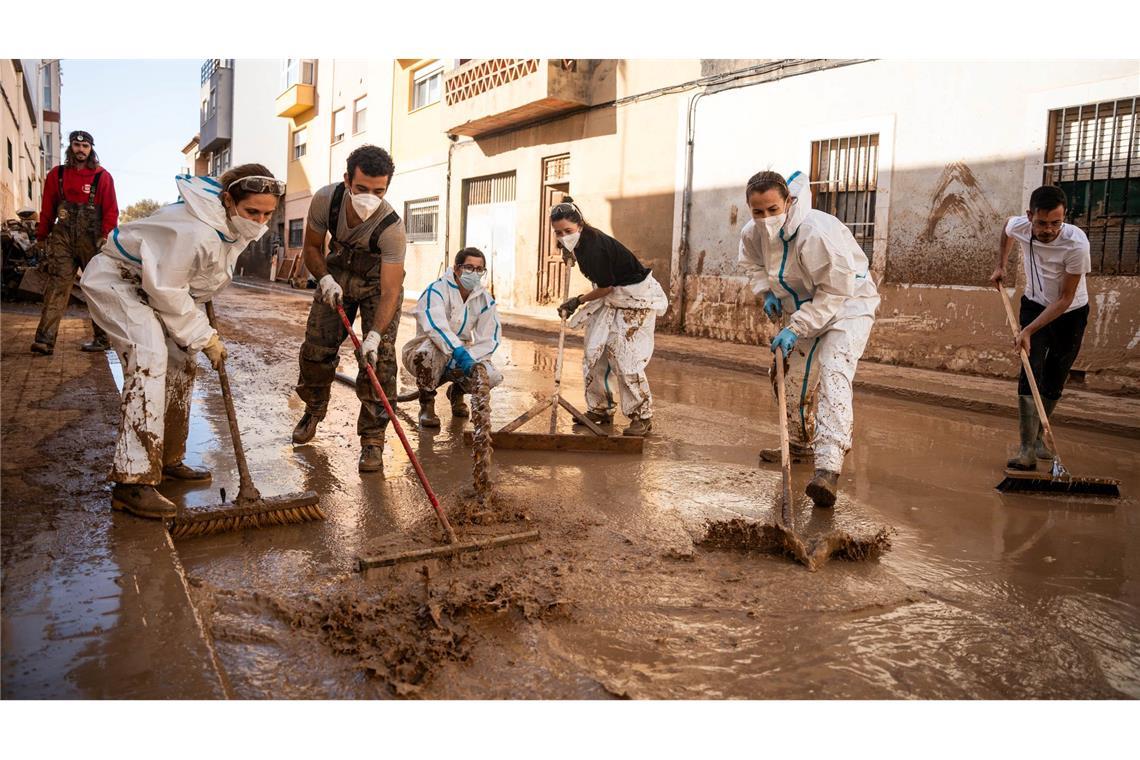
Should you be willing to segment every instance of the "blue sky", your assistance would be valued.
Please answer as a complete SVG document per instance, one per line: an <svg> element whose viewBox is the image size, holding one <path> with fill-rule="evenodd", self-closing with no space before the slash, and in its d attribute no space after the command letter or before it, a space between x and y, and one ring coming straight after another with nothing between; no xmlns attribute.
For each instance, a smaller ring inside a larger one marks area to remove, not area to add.
<svg viewBox="0 0 1140 760"><path fill-rule="evenodd" d="M144 198L151 198L162 203L171 202L178 198L173 179L183 166L181 149L198 131L199 72L203 59L183 60L94 60L62 59L61 117L63 140L73 129L85 129L93 135L102 164L114 177L120 209Z"/></svg>

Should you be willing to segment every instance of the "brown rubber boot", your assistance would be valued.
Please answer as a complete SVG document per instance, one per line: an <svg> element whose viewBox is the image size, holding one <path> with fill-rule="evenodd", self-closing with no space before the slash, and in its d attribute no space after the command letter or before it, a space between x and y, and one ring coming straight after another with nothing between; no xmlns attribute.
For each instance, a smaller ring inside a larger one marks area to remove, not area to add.
<svg viewBox="0 0 1140 760"><path fill-rule="evenodd" d="M470 415L470 410L464 399L464 393L462 387L453 382L450 386L447 392L447 396L451 404L452 416L458 418L468 418Z"/></svg>
<svg viewBox="0 0 1140 760"><path fill-rule="evenodd" d="M177 511L176 505L161 494L152 485L115 483L112 490L112 509L123 511L142 517L150 519L163 519L176 517Z"/></svg>
<svg viewBox="0 0 1140 760"><path fill-rule="evenodd" d="M303 444L309 442L315 435L319 422L323 419L323 415L319 416L306 411L294 429L292 435L292 440L294 444Z"/></svg>
<svg viewBox="0 0 1140 760"><path fill-rule="evenodd" d="M54 351L53 346L47 344L36 340L31 346L31 352L34 353L44 355L52 355Z"/></svg>
<svg viewBox="0 0 1140 760"><path fill-rule="evenodd" d="M584 413L584 416L596 424L601 425L610 425L613 421L613 415L607 412L590 410ZM586 427L576 419L573 424L576 426Z"/></svg>
<svg viewBox="0 0 1140 760"><path fill-rule="evenodd" d="M1039 423L1037 435L1035 442L1035 454L1038 459L1053 460L1056 454L1050 450L1043 439L1044 430L1044 426ZM1060 399L1053 399L1043 398L1043 404L1047 418L1051 420L1055 409Z"/></svg>
<svg viewBox="0 0 1140 760"><path fill-rule="evenodd" d="M209 470L193 468L181 462L163 466L163 479L190 482L208 482L213 478Z"/></svg>
<svg viewBox="0 0 1140 760"><path fill-rule="evenodd" d="M814 449L810 446L793 441L789 443L790 463L797 464L812 462L814 458ZM774 463L781 463L781 452L780 448L766 448L760 450L759 458L761 462Z"/></svg>
<svg viewBox="0 0 1140 760"><path fill-rule="evenodd" d="M645 436L652 430L652 422L650 418L633 418L629 426L622 432L624 436Z"/></svg>
<svg viewBox="0 0 1140 760"><path fill-rule="evenodd" d="M383 445L374 443L362 442L362 446L358 466L358 470L362 473L381 472L383 469Z"/></svg>
<svg viewBox="0 0 1140 760"><path fill-rule="evenodd" d="M420 410L418 420L419 424L422 429L435 429L440 428L441 423L434 410L436 390L427 390L421 389L419 393L419 398Z"/></svg>
<svg viewBox="0 0 1140 760"><path fill-rule="evenodd" d="M830 508L834 505L837 496L839 473L816 469L814 477L805 488L805 492L813 501L816 507Z"/></svg>
<svg viewBox="0 0 1140 760"><path fill-rule="evenodd" d="M1040 426L1040 422L1032 396L1019 396L1019 427L1020 445L1018 454L1007 461L1007 467L1014 470L1025 471L1035 471L1037 467L1037 458L1035 447L1036 440Z"/></svg>

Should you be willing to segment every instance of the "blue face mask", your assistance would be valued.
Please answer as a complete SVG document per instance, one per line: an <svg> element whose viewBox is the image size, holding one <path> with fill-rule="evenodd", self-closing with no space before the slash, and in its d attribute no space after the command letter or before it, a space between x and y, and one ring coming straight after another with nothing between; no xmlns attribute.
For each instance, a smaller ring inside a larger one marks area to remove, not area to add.
<svg viewBox="0 0 1140 760"><path fill-rule="evenodd" d="M463 272L460 276L459 281L461 286L468 291L472 291L481 284L482 276L473 272Z"/></svg>

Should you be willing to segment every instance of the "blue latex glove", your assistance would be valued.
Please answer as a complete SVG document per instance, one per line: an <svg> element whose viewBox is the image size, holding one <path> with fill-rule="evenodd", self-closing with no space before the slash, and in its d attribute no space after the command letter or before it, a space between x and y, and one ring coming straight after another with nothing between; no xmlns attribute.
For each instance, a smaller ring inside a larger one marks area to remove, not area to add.
<svg viewBox="0 0 1140 760"><path fill-rule="evenodd" d="M767 316L773 320L777 319L782 313L782 307L779 298L775 296L772 291L767 291L764 301L763 308Z"/></svg>
<svg viewBox="0 0 1140 760"><path fill-rule="evenodd" d="M475 361L464 346L457 346L453 352L453 360L458 368L466 375L470 374L475 365Z"/></svg>
<svg viewBox="0 0 1140 760"><path fill-rule="evenodd" d="M783 328L775 337L771 343L771 349L773 353L778 349L782 349L785 357L787 357L797 340L797 335L788 328Z"/></svg>

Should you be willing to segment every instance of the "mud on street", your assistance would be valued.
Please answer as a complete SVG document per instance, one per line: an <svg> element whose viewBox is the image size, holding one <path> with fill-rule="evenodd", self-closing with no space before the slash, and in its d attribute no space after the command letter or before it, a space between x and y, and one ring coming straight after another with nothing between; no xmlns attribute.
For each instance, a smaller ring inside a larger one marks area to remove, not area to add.
<svg viewBox="0 0 1140 760"><path fill-rule="evenodd" d="M1135 440L1062 427L1057 431L1070 470L1123 479L1125 498L1115 502L999 494L993 489L1017 432L1010 419L857 392L855 438L834 512L812 510L803 489L811 469L792 468L798 527L806 534L893 528L892 549L874 562L831 561L814 572L775 556L699 546L708 522L741 519L770 523L781 480L778 466L756 467L756 451L779 439L767 377L656 358L649 367L657 415L642 456L512 451L494 452L490 505L471 498L472 452L462 441L463 423L440 404L441 430L417 431L414 403L401 405L401 422L462 538L538 528L540 542L356 573L356 557L439 542L440 530L393 429L387 433L384 475L357 473L356 399L353 388L335 383L329 411L312 443L294 448L288 436L304 407L293 391L308 302L295 296L234 287L216 301L237 409L253 478L264 496L309 489L319 492L326 522L182 541L175 546L198 614L232 696L251 698L1112 698L1140 697L1140 541L1135 478L1140 459ZM197 379L186 462L213 470L211 485L162 487L170 497L196 507L217 503L220 486L235 494L237 478L216 376L203 362ZM492 428L499 428L549 392L556 352L554 342L506 338L495 357L507 380L491 393ZM562 392L576 404L582 399L581 350L568 349ZM75 496L91 516L110 520L106 493L90 487ZM102 410L88 435L112 436L116 419ZM339 371L355 375L355 360L346 340ZM407 316L401 324L397 349L415 332Z"/></svg>

